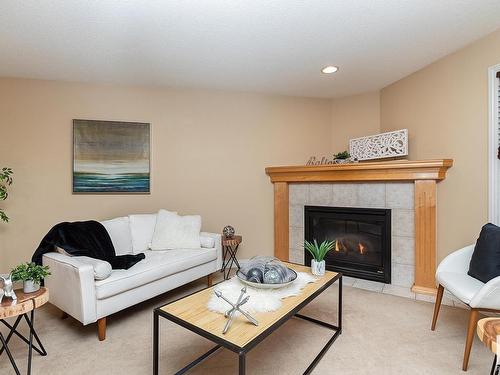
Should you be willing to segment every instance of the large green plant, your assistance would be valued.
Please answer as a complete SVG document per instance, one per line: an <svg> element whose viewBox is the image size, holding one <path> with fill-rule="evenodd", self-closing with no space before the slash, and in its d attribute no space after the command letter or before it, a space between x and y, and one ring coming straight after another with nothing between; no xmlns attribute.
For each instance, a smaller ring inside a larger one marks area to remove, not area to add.
<svg viewBox="0 0 500 375"><path fill-rule="evenodd" d="M12 176L13 172L11 168L5 167L0 171L0 200L6 200L8 196L7 187L11 185L13 181ZM5 221L3 222L8 222L9 220L8 216L5 214L4 210L0 208L0 220Z"/></svg>
<svg viewBox="0 0 500 375"><path fill-rule="evenodd" d="M312 255L315 260L319 262L323 261L323 260L327 253L333 249L335 245L335 241L330 241L324 240L319 246L315 238L315 240L311 243L306 240L304 243L304 248Z"/></svg>
<svg viewBox="0 0 500 375"><path fill-rule="evenodd" d="M49 268L48 266L41 266L34 263L27 262L20 265L14 268L11 272L12 280L15 281L22 281L33 280L36 284L40 284L42 280L46 277L50 275Z"/></svg>

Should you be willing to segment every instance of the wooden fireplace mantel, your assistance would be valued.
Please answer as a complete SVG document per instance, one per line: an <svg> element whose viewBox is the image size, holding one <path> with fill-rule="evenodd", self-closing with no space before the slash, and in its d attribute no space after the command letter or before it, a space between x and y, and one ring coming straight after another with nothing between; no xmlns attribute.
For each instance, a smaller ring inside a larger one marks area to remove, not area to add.
<svg viewBox="0 0 500 375"><path fill-rule="evenodd" d="M340 182L371 182L394 181L414 181L415 187L415 283L412 290L419 293L434 294L436 290L435 284L436 256L436 182L445 179L447 170L453 165L453 159L439 159L437 160L373 162L311 166L297 166L269 167L264 169L274 185L274 253L277 258L287 261L289 257L289 183Z"/></svg>

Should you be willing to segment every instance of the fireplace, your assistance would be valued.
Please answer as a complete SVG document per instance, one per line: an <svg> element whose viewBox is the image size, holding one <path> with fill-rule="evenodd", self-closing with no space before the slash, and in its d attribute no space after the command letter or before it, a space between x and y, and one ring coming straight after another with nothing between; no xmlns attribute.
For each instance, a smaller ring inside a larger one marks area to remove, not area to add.
<svg viewBox="0 0 500 375"><path fill-rule="evenodd" d="M316 239L320 243L325 240L337 241L334 248L325 258L327 269L340 272L348 276L387 283L391 283L391 209L383 209L335 207L313 206L305 206L304 210L305 216L305 239L311 242ZM305 264L310 264L312 256L305 250Z"/></svg>

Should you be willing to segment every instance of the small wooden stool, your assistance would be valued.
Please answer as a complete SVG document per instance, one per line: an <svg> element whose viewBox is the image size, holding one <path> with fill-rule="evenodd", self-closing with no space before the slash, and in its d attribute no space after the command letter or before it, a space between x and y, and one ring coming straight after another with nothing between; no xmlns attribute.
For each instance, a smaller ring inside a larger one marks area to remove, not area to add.
<svg viewBox="0 0 500 375"><path fill-rule="evenodd" d="M0 321L11 330L5 339L0 332L0 345L1 343L0 355L5 351L17 375L21 374L7 345L14 334L29 345L28 358L28 364L27 375L31 374L32 349L44 356L48 355L40 340L34 328L34 310L48 302L49 296L48 288L41 288L36 292L30 293L24 293L21 288L15 291L18 300L14 302L9 298L4 298L0 305ZM30 329L29 334L29 339L26 338L16 330L23 316ZM18 317L12 326L4 319L14 317ZM39 347L33 346L33 337L37 342ZM30 317L27 316L30 312Z"/></svg>
<svg viewBox="0 0 500 375"><path fill-rule="evenodd" d="M237 251L239 246L242 241L242 236L238 235L234 235L233 237L226 237L222 236L223 265L221 271L224 275L224 279L226 280L229 278L232 266L235 264L239 271L240 265L236 257Z"/></svg>
<svg viewBox="0 0 500 375"><path fill-rule="evenodd" d="M491 350L495 355L491 370L490 375L498 375L500 371L500 364L497 364L497 336L500 335L500 318L485 318L478 321L477 326L477 335L487 348Z"/></svg>

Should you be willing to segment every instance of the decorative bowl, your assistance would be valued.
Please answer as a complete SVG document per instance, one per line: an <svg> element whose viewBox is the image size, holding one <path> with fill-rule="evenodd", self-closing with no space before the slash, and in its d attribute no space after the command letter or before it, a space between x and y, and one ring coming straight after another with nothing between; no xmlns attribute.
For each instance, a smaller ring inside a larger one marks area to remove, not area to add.
<svg viewBox="0 0 500 375"><path fill-rule="evenodd" d="M252 287L260 289L277 289L285 287L289 285L294 282L297 277L297 273L293 270L289 268L287 269L294 274L293 279L287 282L281 283L270 284L254 282L246 280L246 276L240 271L238 270L236 274L239 280L245 284L246 284Z"/></svg>

